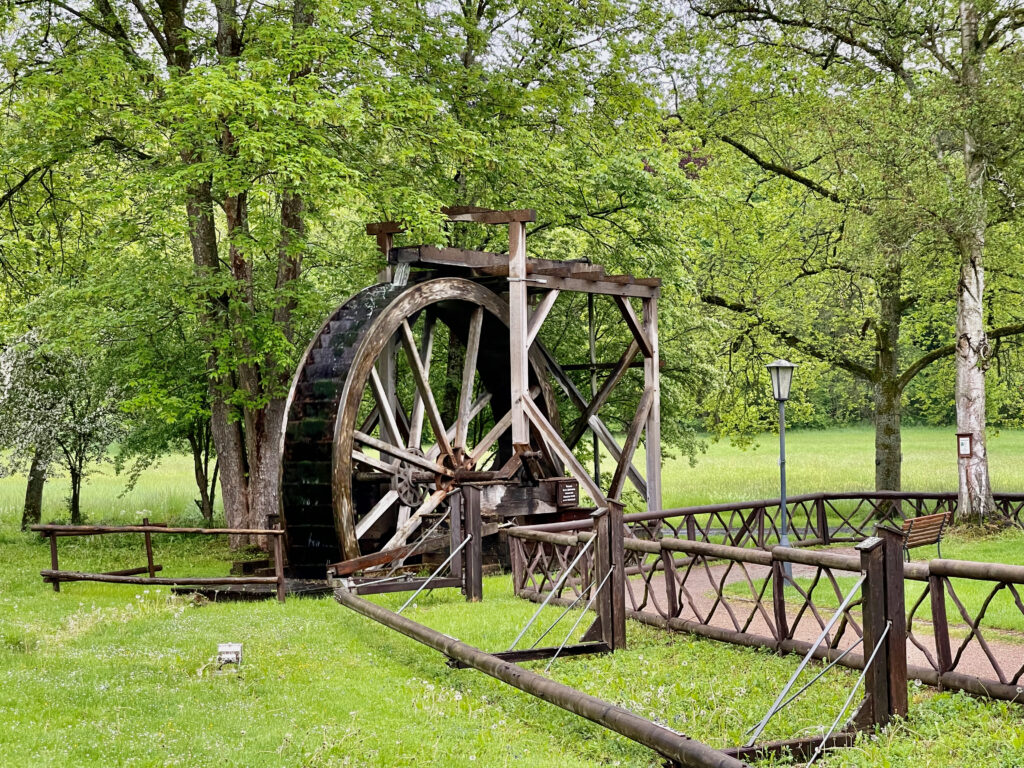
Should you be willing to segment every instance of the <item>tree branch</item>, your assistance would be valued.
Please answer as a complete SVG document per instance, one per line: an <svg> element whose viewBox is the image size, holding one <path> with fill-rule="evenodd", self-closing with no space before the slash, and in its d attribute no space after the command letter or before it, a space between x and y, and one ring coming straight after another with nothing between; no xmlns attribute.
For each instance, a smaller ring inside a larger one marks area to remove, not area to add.
<svg viewBox="0 0 1024 768"><path fill-rule="evenodd" d="M929 365L938 360L955 354L957 346L954 342L931 351L919 358L902 373L897 382L901 392L909 384L911 380ZM997 339L1024 333L1024 323L1019 323L999 327L990 331L987 335L989 339Z"/></svg>
<svg viewBox="0 0 1024 768"><path fill-rule="evenodd" d="M845 203L844 199L835 192L826 188L817 182L790 168L783 166L761 157L754 151L730 136L720 134L719 138L745 155L763 169L789 179L808 188L820 196L840 204Z"/></svg>
<svg viewBox="0 0 1024 768"><path fill-rule="evenodd" d="M877 376L877 371L869 368L841 354L826 354L819 345L814 344L779 326L775 323L760 316L753 307L712 294L700 294L701 301L709 305L724 308L736 313L752 315L770 332L788 346L813 358L836 365L854 376L873 382Z"/></svg>

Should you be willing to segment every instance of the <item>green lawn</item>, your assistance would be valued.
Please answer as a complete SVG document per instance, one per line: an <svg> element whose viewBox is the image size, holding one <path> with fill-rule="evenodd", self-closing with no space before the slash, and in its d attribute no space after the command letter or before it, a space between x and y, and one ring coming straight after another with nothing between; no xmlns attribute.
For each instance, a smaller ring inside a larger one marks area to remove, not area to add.
<svg viewBox="0 0 1024 768"><path fill-rule="evenodd" d="M745 450L737 449L726 441L712 442L692 469L685 458L675 458L666 463L663 472L663 495L665 508L779 497L778 435L766 434L758 438L756 447ZM874 488L874 433L867 427L826 430L787 431L787 486L790 495L830 491L854 491ZM954 428L905 428L903 440L903 489L919 491L955 491L957 487L957 462ZM1013 492L1024 491L1024 431L1003 431L990 437L988 445L993 486L996 491ZM637 456L636 465L642 467L642 456Z"/></svg>
<svg viewBox="0 0 1024 768"><path fill-rule="evenodd" d="M287 603L197 605L160 590L84 583L64 585L59 595L42 583L37 572L48 565L48 547L35 536L18 532L23 479L0 480L0 765L5 766L451 766L658 766L650 751L475 672L449 670L437 654L325 599L292 599ZM630 624L630 649L612 656L559 660L552 669L552 676L720 747L734 742L763 714L798 660ZM826 766L1024 766L1024 720L1020 706L989 702L913 686L911 719L823 761ZM508 576L487 579L485 602L468 606L452 591L422 597L407 615L485 649L504 650L535 607L512 597ZM190 464L177 458L146 474L134 493L119 499L121 480L108 475L93 476L86 487L83 507L89 520L134 521L143 516L174 522L195 521ZM691 487L672 504L768 496L775 456L769 448L743 453L716 444L706 459L724 473L716 496L707 469L675 461L665 471L674 494ZM769 727L767 739L800 735L832 720L855 677L839 668ZM222 542L158 536L155 550L167 573L224 573L230 556ZM62 564L86 568L134 566L142 561L141 542L128 536L61 541ZM208 665L218 642L243 641L246 657L241 673L216 675ZM64 490L55 482L47 489L46 518L60 517ZM871 444L866 431L840 431L831 452L844 455L852 438ZM818 453L804 452L804 462L828 463L828 436L812 433ZM852 487L870 486L870 460L845 477ZM1024 457L1024 437L1007 434L998 445L1016 446ZM939 444L938 432L920 431L923 442Z"/></svg>

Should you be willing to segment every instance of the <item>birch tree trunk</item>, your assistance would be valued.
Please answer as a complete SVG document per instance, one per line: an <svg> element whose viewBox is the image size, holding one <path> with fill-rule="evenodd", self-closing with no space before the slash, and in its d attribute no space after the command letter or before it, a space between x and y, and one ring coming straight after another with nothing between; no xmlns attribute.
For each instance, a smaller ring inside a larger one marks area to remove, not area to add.
<svg viewBox="0 0 1024 768"><path fill-rule="evenodd" d="M970 456L959 459L959 519L978 523L982 522L994 507L988 467L985 430L986 424L985 374L990 354L990 346L985 329L983 300L985 275L983 262L986 233L986 215L985 186L987 162L973 135L969 110L963 138L963 160L967 194L964 216L957 242L961 259L958 287L956 329L956 399L957 431L972 435L972 451ZM967 103L976 102L981 77L978 34L979 17L977 7L972 2L962 2L961 7L962 86Z"/></svg>

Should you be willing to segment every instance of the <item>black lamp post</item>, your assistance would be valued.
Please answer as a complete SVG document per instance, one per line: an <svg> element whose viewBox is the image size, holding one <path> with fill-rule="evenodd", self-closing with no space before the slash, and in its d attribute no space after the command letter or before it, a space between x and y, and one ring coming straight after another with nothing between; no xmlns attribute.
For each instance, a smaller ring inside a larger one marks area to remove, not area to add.
<svg viewBox="0 0 1024 768"><path fill-rule="evenodd" d="M785 360L779 359L767 365L771 379L774 399L778 402L779 414L780 438L780 518L781 522L780 541L781 545L786 547L790 546L786 491L785 415L785 403L789 399L790 391L795 365ZM787 577L792 577L792 568L790 562L785 562L785 569Z"/></svg>

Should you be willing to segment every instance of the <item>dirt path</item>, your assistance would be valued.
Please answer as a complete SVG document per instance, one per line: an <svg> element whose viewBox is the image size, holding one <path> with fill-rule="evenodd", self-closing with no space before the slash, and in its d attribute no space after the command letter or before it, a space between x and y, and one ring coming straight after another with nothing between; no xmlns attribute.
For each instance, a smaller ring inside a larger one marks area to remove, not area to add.
<svg viewBox="0 0 1024 768"><path fill-rule="evenodd" d="M717 600L717 587L724 581L725 586L742 583L749 577L758 590L771 571L768 566L746 564L746 577L740 564L705 566L698 563L692 567L685 580L685 592L680 590L679 599L683 607L680 618L730 630L744 629L747 633L771 637L774 622L770 589L762 602L763 612L759 610L751 592L727 594L725 602ZM1007 676L1015 674L1024 664L1024 633L996 629L982 625L982 632L989 649ZM994 681L999 678L981 644L975 636L963 650L955 671ZM796 592L791 599L787 590L787 616L794 639L812 643L818 638L822 626L808 608L798 619L800 599ZM659 571L652 580L650 596L643 612L657 615L667 604L664 575ZM914 622L913 634L933 658L937 656L930 621ZM964 623L954 623L950 614L952 652L954 659L969 629ZM908 642L908 664L925 667L934 667L920 648ZM840 637L837 647L846 650L856 641L858 635L848 626ZM814 577L817 568L793 563L793 574L797 579ZM638 576L630 580L631 591L637 603L643 598L644 580ZM818 609L821 622L827 622L834 609ZM1012 636L1017 642L1000 641L999 636ZM823 576L818 588L831 588ZM860 625L860 611L854 610L855 619ZM627 609L634 607L627 592ZM854 553L853 549L837 551ZM705 619L713 611L709 622Z"/></svg>

